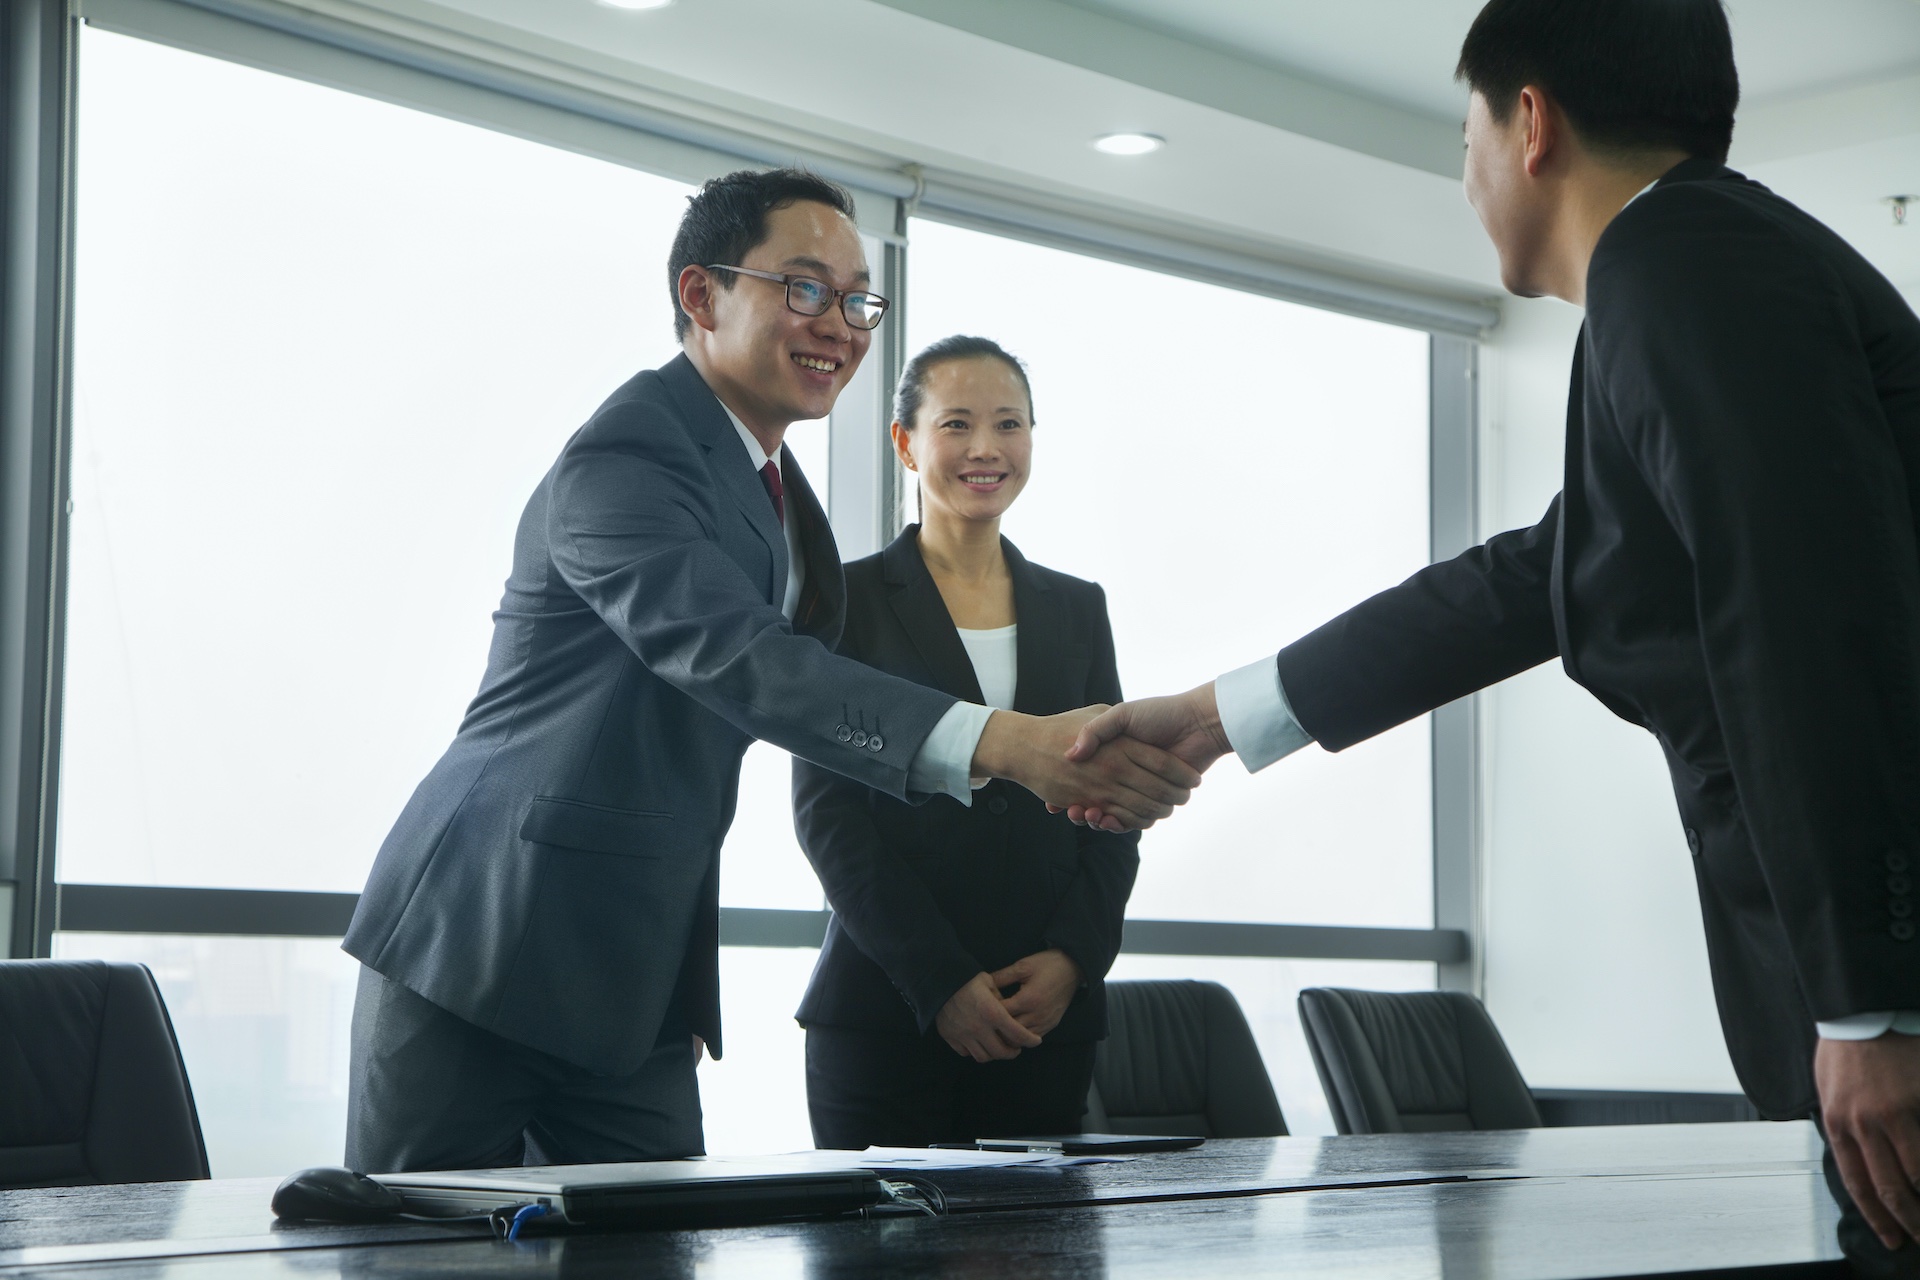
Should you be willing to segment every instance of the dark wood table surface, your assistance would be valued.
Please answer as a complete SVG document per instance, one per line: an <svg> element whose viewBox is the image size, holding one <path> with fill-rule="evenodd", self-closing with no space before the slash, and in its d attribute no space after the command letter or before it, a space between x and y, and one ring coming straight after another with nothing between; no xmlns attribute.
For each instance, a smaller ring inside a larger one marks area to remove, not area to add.
<svg viewBox="0 0 1920 1280"><path fill-rule="evenodd" d="M1725 1124L1208 1142L1203 1148L1069 1170L980 1170L932 1175L949 1194L948 1218L901 1217L709 1230L608 1233L497 1243L470 1227L411 1224L352 1227L275 1225L267 1205L274 1179L0 1192L0 1275L159 1277L611 1276L725 1277L1038 1276L1381 1275L1538 1278L1680 1274L1765 1266L1837 1275L1833 1206L1818 1172L1819 1140L1808 1124Z"/></svg>

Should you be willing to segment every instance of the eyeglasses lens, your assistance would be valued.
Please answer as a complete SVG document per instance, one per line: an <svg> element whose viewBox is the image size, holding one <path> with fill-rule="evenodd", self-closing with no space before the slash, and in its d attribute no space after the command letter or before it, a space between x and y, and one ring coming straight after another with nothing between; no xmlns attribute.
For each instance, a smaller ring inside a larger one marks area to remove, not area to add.
<svg viewBox="0 0 1920 1280"><path fill-rule="evenodd" d="M864 293L851 293L845 296L843 304L844 313L849 324L857 328L870 330L877 327L885 313L887 302L876 295Z"/></svg>
<svg viewBox="0 0 1920 1280"><path fill-rule="evenodd" d="M789 306L798 313L811 316L822 315L832 302L832 292L822 282L806 277L794 277L787 282L787 297Z"/></svg>

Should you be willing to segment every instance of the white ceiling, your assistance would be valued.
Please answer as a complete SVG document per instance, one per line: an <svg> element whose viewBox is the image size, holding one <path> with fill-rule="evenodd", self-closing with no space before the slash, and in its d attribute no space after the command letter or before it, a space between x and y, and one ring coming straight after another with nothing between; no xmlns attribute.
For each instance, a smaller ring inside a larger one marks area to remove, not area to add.
<svg viewBox="0 0 1920 1280"><path fill-rule="evenodd" d="M1426 114L1453 118L1461 113L1465 94L1451 77L1462 38L1484 0L1144 0L1064 0L1069 4ZM1909 73L1920 67L1920 1L1900 0L1728 0L1745 100L1756 103Z"/></svg>
<svg viewBox="0 0 1920 1280"><path fill-rule="evenodd" d="M679 0L661 11L623 12L589 0L304 0L318 8L374 10L586 69L595 76L844 145L871 164L915 164L1074 200L1099 202L1364 273L1496 292L1492 255L1457 186L1461 92L1450 77L1460 40L1480 0L815 0ZM1920 215L1896 230L1880 197L1920 186L1920 0L1729 0L1747 93L1734 160L1849 235L1897 284L1920 297ZM1161 132L1171 145L1154 155L1126 161L1096 154L1086 143L1096 134L1122 128Z"/></svg>

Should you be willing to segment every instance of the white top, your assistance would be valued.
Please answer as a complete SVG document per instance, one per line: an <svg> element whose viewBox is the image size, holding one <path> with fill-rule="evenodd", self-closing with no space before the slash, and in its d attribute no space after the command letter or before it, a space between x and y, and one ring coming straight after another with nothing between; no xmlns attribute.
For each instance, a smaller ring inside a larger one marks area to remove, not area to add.
<svg viewBox="0 0 1920 1280"><path fill-rule="evenodd" d="M993 629L956 629L972 664L987 706L1012 711L1017 679L1017 624Z"/></svg>

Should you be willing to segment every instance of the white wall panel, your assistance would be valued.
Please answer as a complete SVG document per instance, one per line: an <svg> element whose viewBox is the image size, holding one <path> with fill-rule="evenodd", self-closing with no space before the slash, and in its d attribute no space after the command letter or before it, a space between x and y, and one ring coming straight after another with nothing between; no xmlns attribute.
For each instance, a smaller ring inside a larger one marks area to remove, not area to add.
<svg viewBox="0 0 1920 1280"><path fill-rule="evenodd" d="M1533 1086L1737 1090L1718 1027L1690 863L1660 750L1650 734L1615 717L1551 663L1498 686L1483 696L1485 997L1526 1078ZM1483 528L1500 531L1539 520L1560 484L1569 365L1581 314L1555 301L1514 301L1483 354Z"/></svg>

